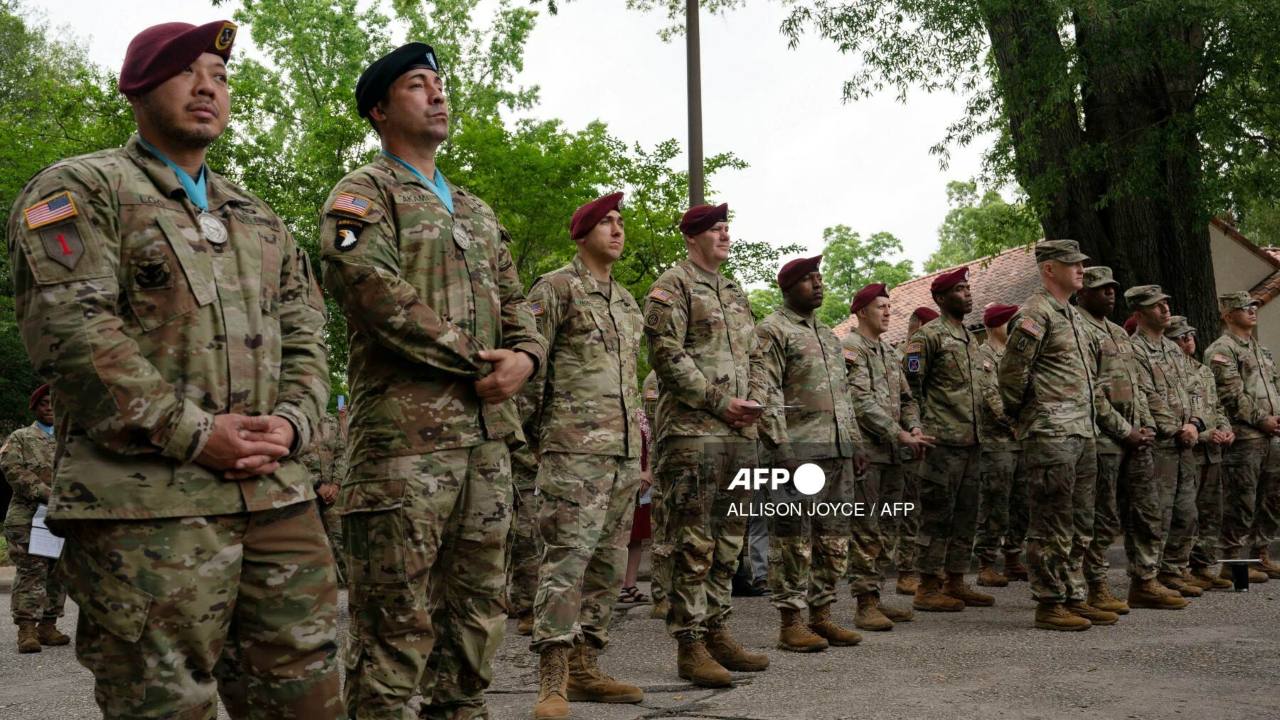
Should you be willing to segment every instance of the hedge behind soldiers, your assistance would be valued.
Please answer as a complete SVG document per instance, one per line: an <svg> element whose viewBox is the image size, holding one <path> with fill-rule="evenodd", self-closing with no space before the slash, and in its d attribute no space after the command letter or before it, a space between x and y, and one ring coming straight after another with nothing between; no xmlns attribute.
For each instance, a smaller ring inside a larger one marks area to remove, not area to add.
<svg viewBox="0 0 1280 720"><path fill-rule="evenodd" d="M1007 413L1016 419L1028 476L1029 520L1027 547L1033 594L1037 602L1034 627L1049 630L1088 630L1092 624L1114 624L1119 615L1089 606L1081 565L1092 534L1094 493L1097 470L1096 439L1096 372L1090 336L1078 311L1068 303L1071 295L1083 286L1085 256L1073 240L1048 240L1037 243L1035 253L1041 285L1023 304L1012 322L1009 344L998 369L1000 393Z"/></svg>
<svg viewBox="0 0 1280 720"><path fill-rule="evenodd" d="M309 446L328 396L329 379L323 344L323 303L306 258L282 222L264 203L205 167L206 148L224 131L229 114L226 65L237 28L227 21L198 26L171 22L146 29L130 42L118 83L133 109L139 132L122 147L64 161L44 170L25 188L10 217L9 234L19 322L33 366L53 385L60 451L49 520L67 540L59 566L80 609L76 655L96 676L96 699L106 717L214 717L219 693L231 717L332 718L342 716L336 664L336 577L308 474L292 457Z"/></svg>
<svg viewBox="0 0 1280 720"><path fill-rule="evenodd" d="M485 717L483 692L492 679L492 660L504 627L505 544L511 518L512 484L507 442L523 442L517 408L511 400L544 357L545 341L538 335L502 231L492 210L473 194L448 182L435 165L436 150L447 137L448 111L437 57L429 45L411 42L373 62L356 85L357 109L379 133L383 151L375 160L345 176L329 195L322 212L321 237L326 283L347 316L350 336L349 381L353 396L349 433L351 467L341 500L348 554L352 627L344 692L353 718L400 718L412 694L422 692L422 717Z"/></svg>
<svg viewBox="0 0 1280 720"><path fill-rule="evenodd" d="M12 499L4 519L4 536L7 542L9 558L16 570L10 594L11 614L18 628L17 644L19 653L40 653L42 645L59 646L68 644L71 639L56 629L56 620L63 614L66 595L62 581L53 573L55 559L29 554L32 521L39 505L49 505L56 445L53 435L54 417L48 384L37 387L30 397L29 408L35 415L35 423L12 432L0 449L0 471L12 490Z"/></svg>
<svg viewBox="0 0 1280 720"><path fill-rule="evenodd" d="M747 652L729 633L726 624L732 610L731 583L744 539L745 517L729 514L729 504L750 499L750 491L730 491L726 488L737 468L755 466L756 423L763 408L747 400L754 324L748 300L738 284L720 274L719 269L730 253L727 204L695 206L686 212L680 224L689 256L661 275L646 296L644 318L650 363L660 379L657 484L661 489L673 552L667 628L678 641L678 674L700 686L723 687L732 683L728 670L761 671L769 666L766 655Z"/></svg>
<svg viewBox="0 0 1280 720"><path fill-rule="evenodd" d="M537 279L530 291L529 302L548 347L545 368L523 390L534 410L530 424L538 431L538 526L543 545L535 603L532 650L539 654L540 689L534 711L535 718L569 718L569 702L639 703L644 693L637 687L617 681L599 669L596 656L606 646L614 602L621 586L640 473L642 433L636 416L643 411L635 377L641 332L641 312L632 295L613 278L611 268L624 251L625 237L620 191L578 207L569 223L570 237L579 246L571 263Z"/></svg>
<svg viewBox="0 0 1280 720"><path fill-rule="evenodd" d="M904 372L920 405L924 431L936 438L936 446L926 453L920 489L921 521L917 544L916 570L920 573L920 584L912 603L916 610L958 612L969 606L992 606L995 598L972 589L963 579L970 565L977 520L979 494L978 393L975 374L980 366L977 337L966 328L962 319L972 308L967 266L935 277L930 292L943 317L921 328L908 340L903 359Z"/></svg>

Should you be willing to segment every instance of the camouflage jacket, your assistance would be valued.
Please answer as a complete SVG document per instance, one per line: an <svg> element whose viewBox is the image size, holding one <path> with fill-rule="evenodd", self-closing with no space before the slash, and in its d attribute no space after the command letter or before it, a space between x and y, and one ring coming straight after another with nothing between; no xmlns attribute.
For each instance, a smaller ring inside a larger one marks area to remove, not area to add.
<svg viewBox="0 0 1280 720"><path fill-rule="evenodd" d="M882 340L870 340L854 329L844 338L842 349L847 371L848 386L858 423L862 433L868 440L866 447L869 459L873 462L883 464L895 464L910 459L910 451L898 445L898 432L921 427L919 410L902 369L901 360L897 350Z"/></svg>
<svg viewBox="0 0 1280 720"><path fill-rule="evenodd" d="M839 340L832 331L812 314L805 317L784 306L764 318L755 328L757 343L751 359L751 398L768 407L759 421L759 432L774 446L789 445L796 459L850 458L863 445L848 387L847 373Z"/></svg>
<svg viewBox="0 0 1280 720"><path fill-rule="evenodd" d="M1034 436L1095 438L1099 392L1096 387L1094 351L1086 323L1074 306L1061 303L1042 287L1029 296L1014 319L1007 347L998 367L998 384L1006 413L1017 420L1018 437L1023 440Z"/></svg>
<svg viewBox="0 0 1280 720"><path fill-rule="evenodd" d="M984 450L1010 451L1018 449L1017 438L1015 430L1016 421L1006 414L999 392L997 371L1005 350L997 350L987 341L979 349L980 364L977 381L982 400L979 422L980 439Z"/></svg>
<svg viewBox="0 0 1280 720"><path fill-rule="evenodd" d="M944 445L968 446L978 443L978 411L981 403L976 381L976 374L981 365L978 353L979 341L968 329L943 317L922 326L907 341L903 362L904 370L912 391L920 405L923 430Z"/></svg>
<svg viewBox="0 0 1280 720"><path fill-rule="evenodd" d="M528 298L540 332L547 340L546 362L522 390L533 412L528 424L535 430L539 452L550 451L628 457L640 457L641 434L634 416L643 410L636 380L636 360L640 349L641 319L639 307L631 294L611 277L607 295L578 255L570 264L536 279Z"/></svg>
<svg viewBox="0 0 1280 720"><path fill-rule="evenodd" d="M305 449L330 391L323 338L324 304L306 257L280 219L264 203L211 171L207 171L209 213L219 220L228 237L222 244L207 239L174 171L143 148L135 135L124 147L62 161L41 172L24 188L9 219L9 240L18 318L33 367L53 385L61 456L55 477L50 518L144 518L202 516L281 507L314 497L304 466L290 460L272 475L233 483L194 462L203 450L217 413L275 414L290 420L297 432L295 452Z"/></svg>
<svg viewBox="0 0 1280 720"><path fill-rule="evenodd" d="M5 527L18 528L30 528L36 508L41 504L48 504L51 492L56 441L34 423L14 431L0 448L0 470L13 492L4 521Z"/></svg>
<svg viewBox="0 0 1280 720"><path fill-rule="evenodd" d="M1150 410L1156 432L1158 445L1171 447L1176 443L1174 435L1194 417L1191 394L1192 371L1185 361L1185 357L1180 348L1170 339L1160 336L1155 340L1147 338L1140 329L1133 337L1136 357L1143 370L1140 380L1147 395Z"/></svg>
<svg viewBox="0 0 1280 720"><path fill-rule="evenodd" d="M327 413L321 419L318 433L314 436L311 446L299 458L307 470L312 480L313 487L318 487L323 484L342 484L346 475L346 444L341 432L338 419L334 416Z"/></svg>
<svg viewBox="0 0 1280 720"><path fill-rule="evenodd" d="M1085 320L1084 328L1089 331L1093 341L1096 360L1098 384L1103 396L1098 417L1098 453L1117 454L1123 451L1121 442L1131 431L1133 427L1155 427L1148 405L1147 394L1141 390L1140 370L1132 340L1122 327L1105 318L1098 320L1085 311L1078 311L1078 315Z"/></svg>
<svg viewBox="0 0 1280 720"><path fill-rule="evenodd" d="M1232 431L1231 424L1221 404L1216 388L1216 383L1211 369L1197 360L1184 354L1184 360L1187 364L1192 378L1190 391L1193 415L1202 419L1206 426L1206 431L1200 435L1197 447L1197 454L1205 461L1212 463L1222 462L1222 448L1209 440L1210 430Z"/></svg>
<svg viewBox="0 0 1280 720"><path fill-rule="evenodd" d="M1266 436L1258 427L1267 416L1280 414L1280 392L1277 388L1277 373L1276 364L1271 352L1255 339L1242 340L1228 331L1208 346L1203 353L1215 377L1217 393L1238 437L1242 439L1254 439Z"/></svg>
<svg viewBox="0 0 1280 720"><path fill-rule="evenodd" d="M659 395L659 385L656 371L650 370L644 379L642 385L642 400L644 411L650 426L648 454L650 468L656 467L656 459L655 450L657 430L657 414Z"/></svg>
<svg viewBox="0 0 1280 720"><path fill-rule="evenodd" d="M748 300L738 284L718 273L706 272L687 258L663 273L653 285L646 297L644 317L651 365L658 375L661 391L658 413L657 442L669 436L731 436L756 437L756 426L734 430L720 416L733 398L747 398L750 385L750 356L755 342L753 317Z"/></svg>
<svg viewBox="0 0 1280 720"><path fill-rule="evenodd" d="M343 177L327 198L321 215L321 253L325 267L325 284L347 316L349 329L349 383L352 394L348 434L349 460L353 468L363 461L474 446L490 440L523 439L519 414L512 399L497 405L482 403L473 386L492 371L491 364L478 358L481 351L502 348L527 352L539 367L545 355L545 341L538 335L502 230L492 210L472 194L449 183L454 203L454 214L412 172L384 155Z"/></svg>

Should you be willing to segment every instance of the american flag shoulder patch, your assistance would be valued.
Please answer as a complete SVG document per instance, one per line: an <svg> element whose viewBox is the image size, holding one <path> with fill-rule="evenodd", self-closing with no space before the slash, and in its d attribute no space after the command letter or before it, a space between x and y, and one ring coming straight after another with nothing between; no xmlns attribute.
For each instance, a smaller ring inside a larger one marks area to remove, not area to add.
<svg viewBox="0 0 1280 720"><path fill-rule="evenodd" d="M33 230L78 216L78 211L69 191L63 191L23 210L24 219L28 229Z"/></svg>
<svg viewBox="0 0 1280 720"><path fill-rule="evenodd" d="M367 217L373 205L371 200L355 193L341 192L335 198L331 206L331 211L359 218Z"/></svg>
<svg viewBox="0 0 1280 720"><path fill-rule="evenodd" d="M673 298L672 293L662 288L654 287L649 292L648 297L663 303L671 303Z"/></svg>
<svg viewBox="0 0 1280 720"><path fill-rule="evenodd" d="M1211 359L1211 364L1215 364L1219 365L1228 366L1231 364L1231 360L1226 355L1219 353L1215 353Z"/></svg>
<svg viewBox="0 0 1280 720"><path fill-rule="evenodd" d="M1023 319L1019 325L1019 329L1037 339L1041 337L1043 333L1043 328L1031 318L1029 317Z"/></svg>
<svg viewBox="0 0 1280 720"><path fill-rule="evenodd" d="M846 361L851 362L856 362L858 359L858 355L856 351L851 349L843 349L843 356Z"/></svg>
<svg viewBox="0 0 1280 720"><path fill-rule="evenodd" d="M531 301L529 304L533 314L536 316L541 316L544 312L544 307L540 301Z"/></svg>

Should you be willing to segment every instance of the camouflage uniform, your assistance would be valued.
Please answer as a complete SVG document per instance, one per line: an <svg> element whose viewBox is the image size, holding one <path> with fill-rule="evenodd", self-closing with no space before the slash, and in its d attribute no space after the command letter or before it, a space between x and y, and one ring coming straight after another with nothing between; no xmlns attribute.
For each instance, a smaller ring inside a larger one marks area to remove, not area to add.
<svg viewBox="0 0 1280 720"><path fill-rule="evenodd" d="M666 599L670 585L671 571L672 544L667 536L667 528L665 506L659 484L655 482L650 489L652 534L651 557L651 595L655 605ZM655 440L657 435L658 417L659 384L656 372L651 369L642 383L642 403L651 428L648 448L649 468L652 475L657 476L657 466L660 460L656 452L657 446Z"/></svg>
<svg viewBox="0 0 1280 720"><path fill-rule="evenodd" d="M408 169L384 155L342 178L323 206L321 234L326 283L348 318L350 349L348 373L352 396L348 434L350 471L340 499L348 554L352 625L344 692L352 716L400 718L412 694L421 689L424 717L478 717L486 714L482 693L492 679L492 660L504 630L505 552L513 498L508 442L524 441L516 402L483 403L473 388L493 367L478 357L482 350L502 348L526 352L541 364L546 342L538 335L500 226L490 207L470 193L450 184L453 213Z"/></svg>
<svg viewBox="0 0 1280 720"><path fill-rule="evenodd" d="M313 488L318 490L322 485L333 484L340 488L347 472L345 443L337 418L326 413L322 418L320 425L311 445L299 458L313 479ZM342 541L340 511L337 500L328 504L317 495L316 502L336 564L339 582L345 584L346 574L345 550Z"/></svg>
<svg viewBox="0 0 1280 720"><path fill-rule="evenodd" d="M997 370L1005 349L996 350L989 341L979 348L980 365L977 380L982 399L979 427L981 447L980 473L981 483L977 539L974 552L981 564L995 565L1001 553L1016 554L1021 552L1027 526L1028 509L1025 479L1018 476L1021 456L1014 428L1014 420L1005 413L997 382Z"/></svg>
<svg viewBox="0 0 1280 720"><path fill-rule="evenodd" d="M1095 383L1093 352L1085 322L1075 308L1056 299L1042 287L1031 294L1014 318L1007 349L998 366L998 385L1006 413L1016 421L1028 476L1029 523L1026 549L1033 594L1040 603L1083 602L1088 596L1081 565L1092 534L1094 489L1097 471Z"/></svg>
<svg viewBox="0 0 1280 720"><path fill-rule="evenodd" d="M788 307L781 307L756 325L757 345L752 357L752 399L768 407L759 421L759 431L773 455L772 463L792 467L808 461L818 465L825 472L826 484L811 502L826 500L838 502L853 499L854 477L853 458L862 443L848 389L848 379L839 339L811 313L805 317ZM836 586L845 569L846 557L850 552L849 521L833 514L825 517L791 516L770 518L769 581L774 607L799 610L824 607L836 601ZM874 518L857 518L854 523L855 560L860 578L875 578L880 541ZM779 502L803 500L792 483L787 483L773 499ZM861 495L875 491L863 477Z"/></svg>
<svg viewBox="0 0 1280 720"><path fill-rule="evenodd" d="M62 583L53 572L55 560L29 554L28 550L33 516L39 504L49 504L56 442L37 423L15 430L0 448L0 471L14 492L3 525L10 559L16 569L10 596L11 612L15 624L52 621L63 615L66 593Z"/></svg>
<svg viewBox="0 0 1280 720"><path fill-rule="evenodd" d="M1236 434L1236 439L1223 456L1223 513L1221 539L1221 550L1223 559L1258 556L1258 550L1267 548L1276 538L1277 525L1280 521L1280 438L1267 436L1259 427L1266 416L1280 414L1280 392L1277 388L1277 369L1272 353L1255 338L1241 339L1227 330L1202 353L1215 377L1218 396Z"/></svg>
<svg viewBox="0 0 1280 720"><path fill-rule="evenodd" d="M533 448L527 444L510 450L514 495L514 507L507 548L507 592L508 614L517 617L531 617L538 584L538 569L542 552L542 542L538 527L538 499L536 479L538 472L538 463Z"/></svg>
<svg viewBox="0 0 1280 720"><path fill-rule="evenodd" d="M32 364L53 386L60 450L49 519L67 540L58 568L80 609L76 655L96 676L96 698L105 716L214 717L218 692L233 717L337 717L343 713L338 694L335 571L305 467L289 459L273 474L234 482L193 462L203 451L217 413L284 416L296 429L295 452L309 445L328 395L329 379L323 344L323 302L306 257L279 218L259 200L206 169L208 210L227 230L227 242L208 241L174 172L132 137L124 147L63 161L42 172L24 189L10 218L8 233L19 323ZM60 197L70 199L74 214L50 226L30 227L23 210Z"/></svg>
<svg viewBox="0 0 1280 720"><path fill-rule="evenodd" d="M1154 577L1156 567L1148 567L1142 557L1158 557L1163 530L1143 519L1152 517L1141 509L1155 506L1158 495L1155 485L1153 454L1149 447L1127 448L1122 443L1134 427L1154 429L1132 340L1123 328L1105 318L1098 319L1083 310L1079 314L1094 343L1099 386L1103 397L1098 418L1099 437L1097 441L1098 471L1095 494L1093 536L1085 555L1084 573L1087 583L1105 582L1109 568L1108 549L1126 526L1125 540L1130 575L1142 581ZM1139 511L1129 516L1130 506Z"/></svg>
<svg viewBox="0 0 1280 720"><path fill-rule="evenodd" d="M940 318L919 329L908 341L903 366L912 391L920 405L924 432L937 438L937 445L926 452L920 490L922 508L920 532L916 539L918 553L915 569L923 575L963 574L969 570L977 523L979 488L978 412L981 402L975 376L981 366L978 338L962 325L948 318Z"/></svg>
<svg viewBox="0 0 1280 720"><path fill-rule="evenodd" d="M1198 491L1196 496L1197 518L1195 538L1187 562L1194 568L1207 568L1218 564L1223 510L1222 499L1222 447L1209 441L1208 432L1214 430L1229 432L1232 428L1219 399L1212 369L1189 356L1187 360L1196 375L1193 413L1207 424L1207 429L1194 450L1196 461L1200 470Z"/></svg>
<svg viewBox="0 0 1280 720"><path fill-rule="evenodd" d="M611 277L607 285L596 280L579 255L568 265L539 278L532 287L529 298L539 330L548 342L546 370L526 385L524 393L535 409L530 423L537 428L540 461L537 482L540 498L538 525L543 544L534 614L532 648L536 653L556 644L570 645L584 639L597 649L606 646L612 609L621 585L640 474L641 432L636 416L643 411L637 386L635 364L640 346L641 320L639 308L631 294Z"/></svg>
<svg viewBox="0 0 1280 720"><path fill-rule="evenodd" d="M902 369L901 360L894 348L882 340L870 340L853 329L844 339L843 348L848 387L861 434L870 440L864 446L871 464L861 483L863 489L878 489L878 498L868 492L868 502L896 503L915 500L904 496L903 471L913 461L910 449L899 446L897 436L900 431L921 428L919 410ZM905 516L895 516L882 522L872 517L854 519L855 527L869 525L871 530L879 530L877 543L858 543L855 531L855 547L851 549L850 560L857 551L871 556L875 563L875 572L854 577L859 564L851 561L849 569L850 587L854 595L879 591L884 578L884 571L900 539ZM913 565L898 563L899 571L910 571ZM915 542L913 535L905 539L906 545Z"/></svg>
<svg viewBox="0 0 1280 720"><path fill-rule="evenodd" d="M750 499L750 491L726 489L738 468L756 466L755 426L734 430L720 418L732 398L747 398L750 379L750 353L754 344L754 323L748 300L738 284L717 273L705 271L686 258L665 272L654 284L646 297L644 315L650 362L659 377L657 485L661 491L667 525L666 540L672 544L670 603L667 626L674 637L700 639L708 629L723 626L732 612L731 581L744 540L746 518L729 515L728 506Z"/></svg>

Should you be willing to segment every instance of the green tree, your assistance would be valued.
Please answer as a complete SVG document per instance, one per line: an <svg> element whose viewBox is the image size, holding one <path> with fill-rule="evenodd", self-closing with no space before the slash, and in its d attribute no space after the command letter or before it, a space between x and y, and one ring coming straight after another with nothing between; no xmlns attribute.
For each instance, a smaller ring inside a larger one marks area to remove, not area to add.
<svg viewBox="0 0 1280 720"><path fill-rule="evenodd" d="M748 299L755 319L759 321L783 305L783 296L775 284L764 288L755 288L748 291Z"/></svg>
<svg viewBox="0 0 1280 720"><path fill-rule="evenodd" d="M977 182L951 181L947 186L949 210L939 230L939 247L924 263L924 270L930 273L996 254L1011 248L1030 245L1042 236L1039 221L1029 206L1022 202L1007 203L996 190L987 190L979 199Z"/></svg>

